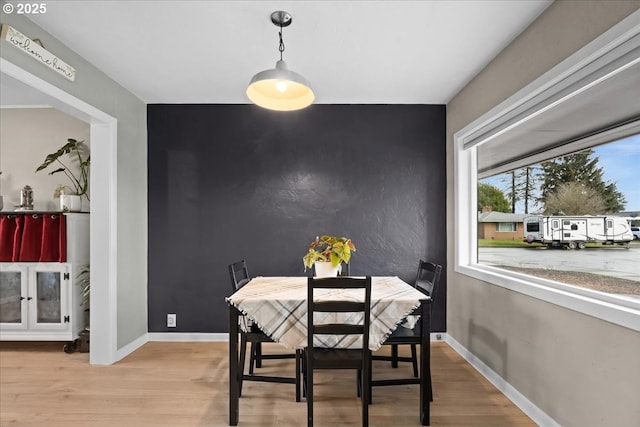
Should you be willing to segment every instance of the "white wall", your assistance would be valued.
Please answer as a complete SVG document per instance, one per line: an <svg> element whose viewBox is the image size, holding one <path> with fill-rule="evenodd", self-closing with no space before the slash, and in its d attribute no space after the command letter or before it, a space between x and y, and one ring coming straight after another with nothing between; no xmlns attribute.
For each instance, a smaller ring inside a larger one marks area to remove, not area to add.
<svg viewBox="0 0 640 427"><path fill-rule="evenodd" d="M88 124L53 108L1 108L0 113L0 170L2 174L0 178L0 193L4 199L4 210L10 211L20 203L20 190L26 185L30 185L34 193L34 209L39 210L60 210L59 199L54 199L53 194L58 184L70 185L68 178L62 172L51 176L47 173L59 167L54 165L35 174L36 168L43 162L47 155L56 151L71 138L82 141L90 148L89 129ZM75 162L62 160L79 177L79 168ZM90 211L89 201L83 197L83 211Z"/></svg>
<svg viewBox="0 0 640 427"><path fill-rule="evenodd" d="M139 343L147 334L147 157L146 104L66 46L24 16L15 14L2 14L2 22L10 25L31 38L39 38L47 49L76 69L76 79L72 82L36 61L18 49L8 46L6 41L1 41L0 57L18 67L117 120L117 142L111 153L117 157L117 169L113 175L111 182L104 188L116 187L114 191L102 195L109 212L100 212L103 216L111 213L111 207L115 208L115 230L111 230L109 221L98 224L94 221L97 201L94 187L92 221L92 226L107 230L109 236L116 235L103 249L114 260L94 277L94 264L92 260L92 290L96 281L104 281L108 272L116 276L109 279L109 289L103 289L107 298L102 303L112 305L117 312L109 340L115 340L114 355L118 349L131 349L131 343ZM111 166L98 165L95 154L104 147L97 147L94 139L92 169L95 175L97 168L105 169ZM109 133L111 128L92 126L92 132ZM95 252L92 244L92 257Z"/></svg>
<svg viewBox="0 0 640 427"><path fill-rule="evenodd" d="M640 7L639 2L555 2L457 95L447 106L448 218L448 282L447 333L537 407L562 426L640 426L640 362L640 334L635 331L460 274L455 272L454 210L453 139L455 133L584 46Z"/></svg>

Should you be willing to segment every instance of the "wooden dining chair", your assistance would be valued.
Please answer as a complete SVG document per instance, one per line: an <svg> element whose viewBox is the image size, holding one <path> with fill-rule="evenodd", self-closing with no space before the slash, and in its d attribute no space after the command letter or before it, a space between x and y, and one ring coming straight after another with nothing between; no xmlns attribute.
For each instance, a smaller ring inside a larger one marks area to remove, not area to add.
<svg viewBox="0 0 640 427"><path fill-rule="evenodd" d="M383 345L391 345L391 353L389 356L385 355L373 355L372 360L379 360L390 361L393 368L398 368L398 362L407 362L412 363L413 373L414 377L418 378L418 364L416 348L417 342L413 343L399 342L395 339L397 336L406 334L405 328L399 326ZM442 266L431 262L420 260L418 269L414 283L414 287L419 288L422 292L431 297L432 307L435 300L435 296L440 278ZM410 345L411 356L399 356L398 345L406 344Z"/></svg>
<svg viewBox="0 0 640 427"><path fill-rule="evenodd" d="M294 354L262 354L262 343L274 342L269 336L262 331L259 327L242 316L241 319L245 324L240 329L240 334L241 340L240 345L239 368L239 395L242 395L242 385L244 380L251 381L271 382L280 383L291 383L296 385L296 402L300 401L301 350L297 350ZM259 375L254 374L254 367L260 368L263 359L294 359L296 363L295 377L283 377ZM251 280L245 259L231 264L228 266L233 292L239 290ZM251 343L249 374L244 374L247 343Z"/></svg>
<svg viewBox="0 0 640 427"><path fill-rule="evenodd" d="M442 265L420 260L418 271L415 282L416 289L426 295L431 297L428 304L423 304L411 315L420 317L413 329L407 328L399 325L382 345L391 345L391 356L377 355L372 356L372 360L380 360L391 361L392 367L396 368L399 362L408 362L412 364L413 370L413 378L405 378L386 380L371 380L371 386L377 386L411 384L420 384L424 375L428 379L429 399L433 401L433 387L431 381L431 365L424 366L425 372L418 372L417 346L422 346L430 342L429 331L424 324L430 324L433 298L437 288L442 270ZM398 345L411 345L411 356L407 357L398 355ZM422 320L428 315L428 323Z"/></svg>
<svg viewBox="0 0 640 427"><path fill-rule="evenodd" d="M304 385L307 402L308 426L312 427L314 422L313 405L314 394L313 389L313 374L316 369L352 369L357 371L360 382L358 388L361 392L362 410L362 426L368 426L368 411L370 384L371 353L369 349L369 337L371 302L371 277L362 278L344 277L339 276L326 278L308 278L308 342L305 350L304 379ZM356 301L349 299L319 301L314 299L315 291L319 289L342 290L359 289L364 291L364 301ZM360 336L361 348L330 348L319 346L316 340L316 336L321 342L326 335L349 336ZM349 314L350 323L317 323L314 314L318 313L325 314Z"/></svg>
<svg viewBox="0 0 640 427"><path fill-rule="evenodd" d="M413 329L403 328L398 328L405 330L395 335L392 340L398 344L408 344L419 345L421 354L419 376L415 377L377 380L370 378L369 382L370 388L368 395L370 404L373 400L373 388L377 386L388 386L414 384L419 385L419 416L421 425L429 425L430 421L430 402L433 401L433 394L430 363L430 314L432 301L427 298L420 301L420 306L411 315L419 315L420 319ZM373 365L368 371L373 378ZM423 291L418 283L417 289Z"/></svg>

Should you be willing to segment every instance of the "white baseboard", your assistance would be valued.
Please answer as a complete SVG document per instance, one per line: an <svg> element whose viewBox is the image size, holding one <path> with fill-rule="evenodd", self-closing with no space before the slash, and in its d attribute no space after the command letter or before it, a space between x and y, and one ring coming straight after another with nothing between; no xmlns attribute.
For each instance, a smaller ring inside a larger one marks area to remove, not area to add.
<svg viewBox="0 0 640 427"><path fill-rule="evenodd" d="M116 351L116 359L114 363L126 357L148 342L228 342L228 333L146 333Z"/></svg>
<svg viewBox="0 0 640 427"><path fill-rule="evenodd" d="M448 334L444 334L446 342L481 374L517 406L539 426L548 427L562 427L558 423L523 395L471 352Z"/></svg>
<svg viewBox="0 0 640 427"><path fill-rule="evenodd" d="M224 342L228 342L228 333L182 333L179 332L175 333L148 333L148 341L153 342Z"/></svg>
<svg viewBox="0 0 640 427"><path fill-rule="evenodd" d="M123 347L117 350L116 355L116 362L124 358L145 344L148 340L148 334L143 334L143 335L134 340Z"/></svg>

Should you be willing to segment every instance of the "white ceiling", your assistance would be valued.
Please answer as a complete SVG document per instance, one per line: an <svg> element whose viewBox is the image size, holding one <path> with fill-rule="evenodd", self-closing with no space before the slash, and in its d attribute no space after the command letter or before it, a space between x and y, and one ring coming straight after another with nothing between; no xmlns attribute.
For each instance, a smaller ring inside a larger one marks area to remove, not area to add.
<svg viewBox="0 0 640 427"><path fill-rule="evenodd" d="M147 103L249 103L244 91L253 74L274 66L278 56L278 28L271 23L270 14L277 9L292 13L293 23L282 31L286 48L283 56L290 68L310 79L319 104L445 104L546 8L551 0L505 1L170 1L56 1L47 3L47 13L29 16L37 24ZM2 99L3 104L18 102Z"/></svg>

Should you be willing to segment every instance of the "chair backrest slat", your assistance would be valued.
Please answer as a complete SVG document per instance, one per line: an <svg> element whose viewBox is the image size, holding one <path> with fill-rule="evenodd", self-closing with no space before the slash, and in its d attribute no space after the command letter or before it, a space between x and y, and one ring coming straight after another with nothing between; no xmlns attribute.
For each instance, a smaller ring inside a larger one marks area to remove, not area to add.
<svg viewBox="0 0 640 427"><path fill-rule="evenodd" d="M313 325L313 334L326 335L362 335L364 331L364 325L339 324L323 324L319 325Z"/></svg>
<svg viewBox="0 0 640 427"><path fill-rule="evenodd" d="M339 276L328 278L308 278L308 324L309 328L308 339L308 347L313 348L313 334L336 335L362 335L363 346L368 349L371 301L371 277L361 278ZM354 289L364 289L364 301L355 301L351 299L343 300L314 301L314 292L317 289L347 290ZM319 312L326 313L362 313L362 322L358 324L345 323L341 324L334 323L316 324L314 318L314 314Z"/></svg>
<svg viewBox="0 0 640 427"><path fill-rule="evenodd" d="M350 263L343 263L342 262L341 267L339 274L341 276L349 276L351 275L350 270Z"/></svg>
<svg viewBox="0 0 640 427"><path fill-rule="evenodd" d="M442 267L441 265L421 260L420 259L419 266L414 285L417 289L431 297L433 302L436 293L441 273Z"/></svg>
<svg viewBox="0 0 640 427"><path fill-rule="evenodd" d="M320 302L313 302L313 311L320 312L355 312L364 311L364 302L344 301L324 301Z"/></svg>
<svg viewBox="0 0 640 427"><path fill-rule="evenodd" d="M251 280L248 270L247 265L245 260L241 260L233 263L228 266L229 270L232 288L232 292L234 292L241 288L247 283Z"/></svg>
<svg viewBox="0 0 640 427"><path fill-rule="evenodd" d="M338 277L309 278L314 280L313 288L318 289L365 289L365 286L363 284L365 278L357 278L353 277L337 276Z"/></svg>

